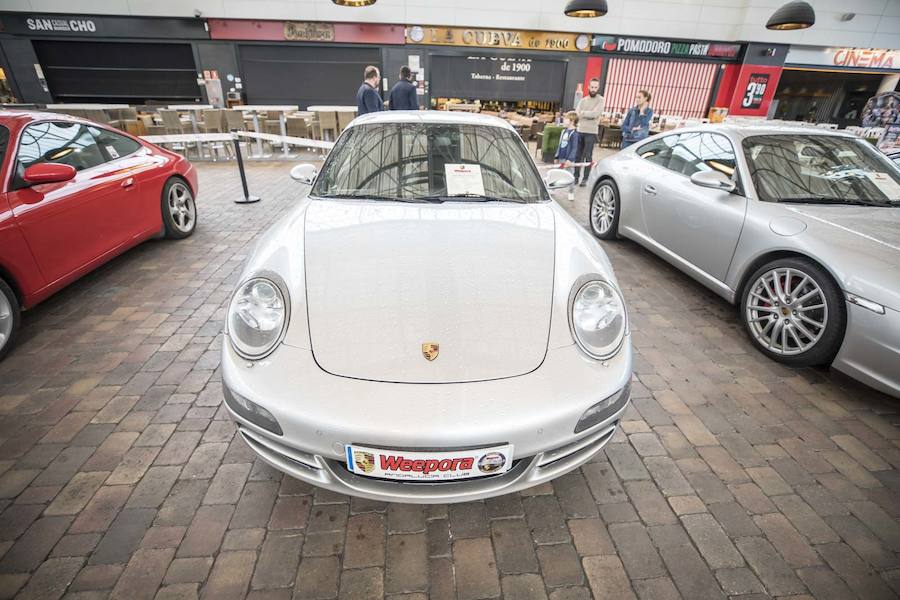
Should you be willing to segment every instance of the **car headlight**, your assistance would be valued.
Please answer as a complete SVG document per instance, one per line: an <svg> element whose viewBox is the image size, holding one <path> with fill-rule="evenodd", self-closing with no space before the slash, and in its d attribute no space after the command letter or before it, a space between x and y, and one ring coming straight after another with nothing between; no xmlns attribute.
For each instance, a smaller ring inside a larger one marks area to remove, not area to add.
<svg viewBox="0 0 900 600"><path fill-rule="evenodd" d="M234 294L230 303L227 320L229 338L236 352L247 359L259 359L271 352L282 336L287 320L287 306L285 295L277 284L268 278L256 277L241 284Z"/></svg>
<svg viewBox="0 0 900 600"><path fill-rule="evenodd" d="M587 280L581 280L574 285L570 300L570 325L574 340L589 357L600 360L609 358L616 354L622 346L627 328L627 314L622 296L614 286L602 279L591 278Z"/></svg>

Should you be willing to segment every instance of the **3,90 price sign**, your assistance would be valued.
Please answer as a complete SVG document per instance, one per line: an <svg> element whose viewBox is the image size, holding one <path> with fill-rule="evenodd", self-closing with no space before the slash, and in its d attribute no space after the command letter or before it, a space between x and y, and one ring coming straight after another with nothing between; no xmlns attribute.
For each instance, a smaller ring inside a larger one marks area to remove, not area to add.
<svg viewBox="0 0 900 600"><path fill-rule="evenodd" d="M750 75L745 92L741 102L741 107L749 109L756 109L760 108L762 102L768 85L769 78L769 74L754 73Z"/></svg>

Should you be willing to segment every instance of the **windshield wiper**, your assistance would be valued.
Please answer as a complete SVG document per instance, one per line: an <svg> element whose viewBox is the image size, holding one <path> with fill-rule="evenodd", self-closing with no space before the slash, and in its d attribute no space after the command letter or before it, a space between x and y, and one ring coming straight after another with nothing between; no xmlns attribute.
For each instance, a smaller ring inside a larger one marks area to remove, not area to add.
<svg viewBox="0 0 900 600"><path fill-rule="evenodd" d="M504 202L527 203L526 199L506 198L477 194L468 194L439 194L415 197L417 199L432 202L457 201L486 202Z"/></svg>
<svg viewBox="0 0 900 600"><path fill-rule="evenodd" d="M777 202L784 203L797 203L820 204L825 204L844 205L886 207L892 206L897 202L890 200L869 200L853 199L831 198L809 197L800 197L796 198L779 198Z"/></svg>
<svg viewBox="0 0 900 600"><path fill-rule="evenodd" d="M378 200L400 202L420 202L419 198L401 198L389 196L368 194L327 194L323 195L318 195L315 197L326 199L353 199Z"/></svg>

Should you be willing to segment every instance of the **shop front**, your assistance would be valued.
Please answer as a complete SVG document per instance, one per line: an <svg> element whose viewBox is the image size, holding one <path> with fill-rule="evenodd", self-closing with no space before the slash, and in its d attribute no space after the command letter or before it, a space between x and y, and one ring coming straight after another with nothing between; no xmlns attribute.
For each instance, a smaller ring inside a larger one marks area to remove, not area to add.
<svg viewBox="0 0 900 600"><path fill-rule="evenodd" d="M738 63L742 56L742 44L706 41L607 36L593 36L591 48L592 55L585 75L584 88L593 76L601 80L601 93L605 99L605 109L612 114L624 114L633 104L637 90L647 90L651 95L655 115L684 119L698 119L706 116L715 96L725 65Z"/></svg>
<svg viewBox="0 0 900 600"><path fill-rule="evenodd" d="M12 94L17 100L28 103L75 102L144 104L150 102L170 103L199 101L202 95L192 41L209 39L203 21L198 19L150 18L14 13L0 13L0 61Z"/></svg>
<svg viewBox="0 0 900 600"><path fill-rule="evenodd" d="M383 67L383 49L404 44L404 28L400 25L337 23L286 21L265 21L209 19L209 34L212 41L227 45L234 58L234 70L241 75L230 82L228 92L242 97L248 104L283 105L297 105L304 109L311 105L356 105L355 96L366 66Z"/></svg>
<svg viewBox="0 0 900 600"><path fill-rule="evenodd" d="M774 117L781 119L835 124L841 127L861 125L863 109L870 98L881 92L890 92L896 90L900 72L900 53L896 50L835 47L792 46L787 55L786 62L775 96Z"/></svg>
<svg viewBox="0 0 900 600"><path fill-rule="evenodd" d="M590 38L583 34L549 32L410 26L406 32L406 49L411 70L415 73L424 104L437 109L468 110L500 114L541 115L550 121L558 110L572 108L574 101L574 92L584 70Z"/></svg>

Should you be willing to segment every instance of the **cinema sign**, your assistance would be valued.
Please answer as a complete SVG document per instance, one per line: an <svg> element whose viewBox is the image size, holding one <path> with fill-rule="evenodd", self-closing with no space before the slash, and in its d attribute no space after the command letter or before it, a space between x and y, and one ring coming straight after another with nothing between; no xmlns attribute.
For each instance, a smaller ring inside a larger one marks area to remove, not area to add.
<svg viewBox="0 0 900 600"><path fill-rule="evenodd" d="M809 65L825 67L835 67L847 69L860 69L897 70L900 66L900 51L889 49L838 47L791 47L787 55L786 63L790 65Z"/></svg>

